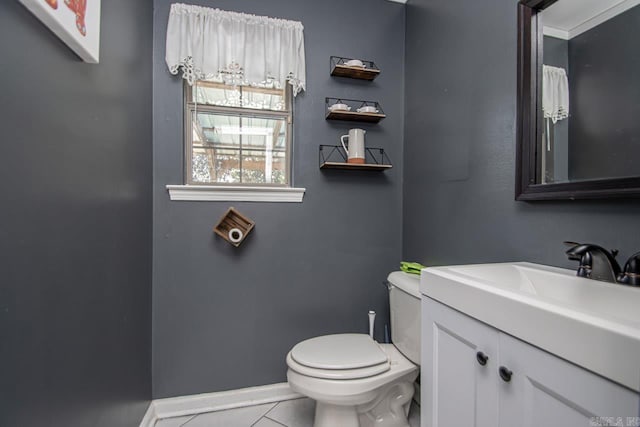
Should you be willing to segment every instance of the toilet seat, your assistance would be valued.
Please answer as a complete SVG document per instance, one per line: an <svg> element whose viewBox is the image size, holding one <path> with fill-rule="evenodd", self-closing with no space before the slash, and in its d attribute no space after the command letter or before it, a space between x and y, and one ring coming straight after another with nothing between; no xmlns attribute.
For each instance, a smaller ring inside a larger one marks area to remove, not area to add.
<svg viewBox="0 0 640 427"><path fill-rule="evenodd" d="M289 353L287 357L287 362L290 368L301 374L317 378L334 379L357 379L371 377L385 372L390 369L389 357L375 341L365 334L335 334L311 338L296 345Z"/></svg>
<svg viewBox="0 0 640 427"><path fill-rule="evenodd" d="M287 357L287 363L289 367L287 374L288 381L293 390L318 401L340 405L358 405L373 401L378 391L399 381L403 382L408 379L412 384L418 374L418 367L409 360L392 344L378 344L388 356L390 361L390 368L385 372L372 376L350 379L344 379L322 378L297 371L299 367L290 357L290 351ZM333 423L332 427L342 424Z"/></svg>

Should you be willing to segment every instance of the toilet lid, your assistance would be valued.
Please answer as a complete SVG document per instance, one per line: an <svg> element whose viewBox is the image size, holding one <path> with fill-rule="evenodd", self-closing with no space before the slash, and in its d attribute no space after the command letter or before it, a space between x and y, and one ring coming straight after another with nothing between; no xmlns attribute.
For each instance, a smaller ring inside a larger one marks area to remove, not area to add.
<svg viewBox="0 0 640 427"><path fill-rule="evenodd" d="M312 368L331 370L356 369L388 364L388 356L375 341L365 334L336 334L312 338L301 342L294 346L290 353L293 360L299 364Z"/></svg>

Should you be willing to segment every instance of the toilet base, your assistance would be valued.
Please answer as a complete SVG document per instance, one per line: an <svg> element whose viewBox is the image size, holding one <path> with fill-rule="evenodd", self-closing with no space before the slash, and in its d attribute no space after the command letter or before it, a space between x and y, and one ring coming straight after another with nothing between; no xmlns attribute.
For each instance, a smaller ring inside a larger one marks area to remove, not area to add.
<svg viewBox="0 0 640 427"><path fill-rule="evenodd" d="M314 423L314 427L334 427L338 426L345 427L360 427L360 423L357 411L355 406L345 406L325 403L316 400L316 406Z"/></svg>
<svg viewBox="0 0 640 427"><path fill-rule="evenodd" d="M407 418L413 396L415 392L413 381L402 381L393 383L383 389L376 400L366 405L360 405L357 409L359 415L360 427L410 427Z"/></svg>
<svg viewBox="0 0 640 427"><path fill-rule="evenodd" d="M414 383L406 381L395 383L383 389L378 397L370 403L356 406L348 406L316 401L314 427L410 427L407 418L414 391Z"/></svg>

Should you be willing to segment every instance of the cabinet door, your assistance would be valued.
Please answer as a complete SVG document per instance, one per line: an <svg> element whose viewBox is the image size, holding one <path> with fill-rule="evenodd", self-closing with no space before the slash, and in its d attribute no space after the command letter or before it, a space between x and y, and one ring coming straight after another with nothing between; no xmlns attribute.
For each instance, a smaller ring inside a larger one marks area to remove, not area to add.
<svg viewBox="0 0 640 427"><path fill-rule="evenodd" d="M510 381L500 380L499 391L499 427L533 427L548 426L585 427L591 425L636 425L627 423L627 417L638 417L639 394L524 342L505 334L501 333L499 339L499 363L512 372ZM614 417L611 424L591 417Z"/></svg>
<svg viewBox="0 0 640 427"><path fill-rule="evenodd" d="M427 297L422 298L422 348L421 381L422 427L497 427L497 412L498 380L496 376L498 331L484 324ZM479 351L488 357L484 365L479 362L484 360Z"/></svg>

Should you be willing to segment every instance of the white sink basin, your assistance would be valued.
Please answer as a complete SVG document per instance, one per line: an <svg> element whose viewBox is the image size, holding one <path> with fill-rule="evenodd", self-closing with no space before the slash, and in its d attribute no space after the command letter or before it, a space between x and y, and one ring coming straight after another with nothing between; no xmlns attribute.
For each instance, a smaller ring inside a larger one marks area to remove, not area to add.
<svg viewBox="0 0 640 427"><path fill-rule="evenodd" d="M421 293L505 332L621 384L640 393L640 289L626 286L576 277L575 271L522 262L514 263L466 265L428 268L423 270L421 278Z"/></svg>

